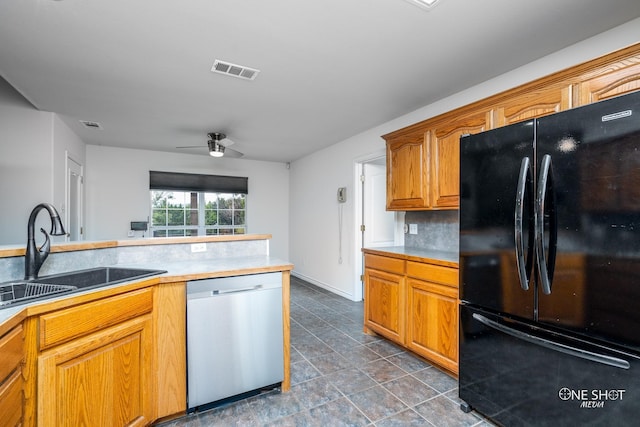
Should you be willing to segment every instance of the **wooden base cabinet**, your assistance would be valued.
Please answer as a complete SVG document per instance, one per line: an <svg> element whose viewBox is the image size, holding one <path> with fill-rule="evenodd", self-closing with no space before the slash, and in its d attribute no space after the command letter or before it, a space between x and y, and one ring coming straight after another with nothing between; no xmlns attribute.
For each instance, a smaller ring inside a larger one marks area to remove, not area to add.
<svg viewBox="0 0 640 427"><path fill-rule="evenodd" d="M458 374L458 268L437 265L375 254L365 253L365 261L364 332L369 333L377 333L408 349L454 374Z"/></svg>
<svg viewBox="0 0 640 427"><path fill-rule="evenodd" d="M21 366L24 359L23 342L24 344L24 335L22 326L18 325L12 329L0 338L0 426L6 426L10 427L22 425L24 405L23 388L24 383Z"/></svg>
<svg viewBox="0 0 640 427"><path fill-rule="evenodd" d="M405 280L404 275L405 261L396 259L366 254L365 259L365 328L388 338L395 342L403 344L405 332Z"/></svg>
<svg viewBox="0 0 640 427"><path fill-rule="evenodd" d="M156 369L154 353L152 310L153 306L153 288L147 288L41 315L40 320L39 354L37 360L37 417L39 426L144 426L155 420L155 382L153 376Z"/></svg>
<svg viewBox="0 0 640 427"><path fill-rule="evenodd" d="M456 288L414 279L408 279L407 283L408 295L408 310L407 347L416 353L430 360L454 373L458 373L458 293Z"/></svg>

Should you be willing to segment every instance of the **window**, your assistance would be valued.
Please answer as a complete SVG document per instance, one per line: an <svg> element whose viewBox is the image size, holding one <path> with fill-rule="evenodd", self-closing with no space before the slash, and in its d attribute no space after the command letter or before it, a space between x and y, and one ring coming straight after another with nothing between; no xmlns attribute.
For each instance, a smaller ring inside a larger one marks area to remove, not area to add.
<svg viewBox="0 0 640 427"><path fill-rule="evenodd" d="M150 171L151 221L151 237L160 237L222 235L247 234L246 220L247 178L212 175L203 175Z"/></svg>
<svg viewBox="0 0 640 427"><path fill-rule="evenodd" d="M158 237L246 234L246 194L175 191L151 190L151 236Z"/></svg>

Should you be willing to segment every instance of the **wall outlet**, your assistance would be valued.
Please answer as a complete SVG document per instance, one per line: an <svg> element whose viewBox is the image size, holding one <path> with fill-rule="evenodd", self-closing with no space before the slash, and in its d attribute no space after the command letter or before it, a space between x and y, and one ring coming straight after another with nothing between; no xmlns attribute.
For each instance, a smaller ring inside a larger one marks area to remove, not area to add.
<svg viewBox="0 0 640 427"><path fill-rule="evenodd" d="M414 234L414 235L418 234L418 228L417 224L409 224L409 234Z"/></svg>
<svg viewBox="0 0 640 427"><path fill-rule="evenodd" d="M201 252L206 252L206 243L194 243L192 244L191 245L191 251L192 253Z"/></svg>
<svg viewBox="0 0 640 427"><path fill-rule="evenodd" d="M135 232L133 230L129 230L128 233L128 237L133 237L135 236Z"/></svg>

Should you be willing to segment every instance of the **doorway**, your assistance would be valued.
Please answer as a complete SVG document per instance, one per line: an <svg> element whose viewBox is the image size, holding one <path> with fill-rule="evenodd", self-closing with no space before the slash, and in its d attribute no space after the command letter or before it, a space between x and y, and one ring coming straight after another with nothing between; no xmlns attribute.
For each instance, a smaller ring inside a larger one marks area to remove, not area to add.
<svg viewBox="0 0 640 427"><path fill-rule="evenodd" d="M84 182L83 175L83 166L67 154L66 161L66 193L65 225L67 233L66 237L66 241L79 241L84 240L83 214L83 186Z"/></svg>
<svg viewBox="0 0 640 427"><path fill-rule="evenodd" d="M402 243L397 241L397 214L386 210L386 154L380 154L357 162L357 169L356 173L358 181L356 196L356 224L360 224L356 237L356 246L358 253L355 259L360 259L356 264L356 279L361 285L356 287L356 299L361 300L363 296L364 257L362 253L362 248L391 246Z"/></svg>

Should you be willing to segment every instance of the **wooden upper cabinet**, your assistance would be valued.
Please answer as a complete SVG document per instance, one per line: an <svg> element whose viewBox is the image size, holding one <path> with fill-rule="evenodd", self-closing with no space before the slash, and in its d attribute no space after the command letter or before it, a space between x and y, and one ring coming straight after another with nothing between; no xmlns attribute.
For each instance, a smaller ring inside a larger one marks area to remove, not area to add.
<svg viewBox="0 0 640 427"><path fill-rule="evenodd" d="M383 136L387 144L387 210L406 210L456 209L459 205L459 139L462 134L473 134L523 121L548 115L579 106L640 90L640 43L627 48L536 80L429 119L416 123Z"/></svg>
<svg viewBox="0 0 640 427"><path fill-rule="evenodd" d="M640 56L636 56L628 59L597 70L584 76L578 86L578 92L577 101L579 105L584 105L632 92L640 89Z"/></svg>
<svg viewBox="0 0 640 427"><path fill-rule="evenodd" d="M423 132L408 136L387 141L387 210L415 210L424 209L429 206L429 191L428 148Z"/></svg>
<svg viewBox="0 0 640 427"><path fill-rule="evenodd" d="M456 209L459 205L459 171L460 137L465 134L473 134L485 131L491 128L492 119L490 111L483 111L462 116L453 115L447 120L440 121L427 131L427 137L431 154L432 181L431 185L432 199L432 208L439 209Z"/></svg>
<svg viewBox="0 0 640 427"><path fill-rule="evenodd" d="M494 110L494 127L500 127L527 120L544 116L566 110L572 107L571 88L570 84L564 84L555 86L538 88L517 96L509 98L503 102L497 104Z"/></svg>

